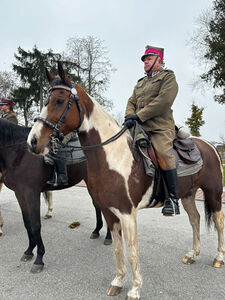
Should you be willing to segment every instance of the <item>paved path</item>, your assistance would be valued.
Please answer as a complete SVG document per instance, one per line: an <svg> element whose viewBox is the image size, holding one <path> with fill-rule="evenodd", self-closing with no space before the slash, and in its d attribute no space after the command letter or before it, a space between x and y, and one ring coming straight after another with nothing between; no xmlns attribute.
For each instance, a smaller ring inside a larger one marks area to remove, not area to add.
<svg viewBox="0 0 225 300"><path fill-rule="evenodd" d="M46 254L44 258L45 267L42 273L34 275L29 272L33 262L21 263L20 258L27 245L28 241L19 207L13 192L4 187L0 195L0 202L5 223L3 229L4 233L0 240L0 300L28 300L32 299L39 300L110 300L124 300L127 292L130 287L130 268L127 263L128 274L124 282L124 288L119 296L111 298L105 295L105 291L115 275L115 258L111 246L104 246L103 242L106 231L106 226L99 240L90 240L89 237L95 225L95 215L91 200L86 188L82 186L77 186L66 190L53 193L54 205L53 218L49 220L42 220L42 235L46 250ZM217 248L217 235L214 230L208 231L205 227L203 201L197 201L198 210L202 216L201 223L201 231L202 249L201 254L195 264L189 266L182 264L181 260L192 245L192 234L187 215L181 207L181 216L167 218L162 216L161 209L146 209L138 212L138 231L140 262L143 279L143 287L141 292L142 300L178 300L225 300L225 269L213 269L212 264ZM74 230L67 227L74 221L78 221L82 224ZM42 217L46 211L46 206L43 201L41 209Z"/></svg>

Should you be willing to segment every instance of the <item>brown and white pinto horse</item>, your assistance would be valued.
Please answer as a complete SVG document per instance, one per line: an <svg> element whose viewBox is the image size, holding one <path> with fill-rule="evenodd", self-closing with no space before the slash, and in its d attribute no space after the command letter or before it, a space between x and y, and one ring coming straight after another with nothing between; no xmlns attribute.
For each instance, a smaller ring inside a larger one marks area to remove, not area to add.
<svg viewBox="0 0 225 300"><path fill-rule="evenodd" d="M137 226L136 217L138 209L146 207L152 191L153 178L146 175L144 169L142 160L137 153L132 153L132 142L131 137L127 131L117 140L107 145L84 150L87 159L88 177L88 190L100 207L104 215L112 234L117 264L117 273L106 293L112 296L119 294L122 287L125 274L124 252L122 238L123 233L127 248L128 259L132 269L133 275L132 289L128 292L126 299L140 299L140 290L142 283L138 256L137 233ZM115 135L121 128L114 119L105 112L100 105L89 96L79 85L74 86L78 94L74 97L75 92L71 82L64 72L60 62L58 68L60 80L56 78L47 71L47 77L52 87L49 99L41 113L41 117L35 123L28 137L28 145L31 151L37 154L42 154L44 149L49 143L52 130L49 126L50 122L55 125L63 114L64 118L60 125L60 130L64 135L77 128L80 141L83 147L99 144ZM200 139L194 139L203 157L203 167L197 174L179 178L179 195L182 200L183 205L188 214L193 231L193 247L186 255L182 262L189 264L195 261L195 257L200 254L200 217L195 204L195 194L199 186L204 191L206 216L208 223L213 219L218 235L218 248L214 263L214 267L220 267L224 265L224 255L225 251L224 240L224 217L221 198L222 190L222 171L220 158L214 148L209 144ZM66 105L73 99L69 109Z"/></svg>

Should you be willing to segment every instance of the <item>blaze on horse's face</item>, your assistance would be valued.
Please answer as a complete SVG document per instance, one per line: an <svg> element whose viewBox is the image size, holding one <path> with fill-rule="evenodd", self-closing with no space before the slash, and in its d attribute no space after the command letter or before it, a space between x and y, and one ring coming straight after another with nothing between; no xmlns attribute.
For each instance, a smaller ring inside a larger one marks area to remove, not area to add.
<svg viewBox="0 0 225 300"><path fill-rule="evenodd" d="M56 125L66 108L68 104L70 98L71 92L62 88L54 88L54 86L63 86L71 88L71 83L69 79L65 74L61 66L62 65L58 66L59 77L55 77L46 69L46 74L49 82L52 88L53 88L49 96L45 102L44 101L44 106L41 112L40 117L50 122L54 125ZM45 147L49 145L50 137L53 129L46 124L39 120L37 120L34 124L30 133L27 140L28 146L30 151L39 154L47 154L44 151ZM77 105L73 102L65 117L64 121L59 129L63 134L67 134L75 128L77 123L75 119L72 115L72 111L77 107L72 108L73 105Z"/></svg>

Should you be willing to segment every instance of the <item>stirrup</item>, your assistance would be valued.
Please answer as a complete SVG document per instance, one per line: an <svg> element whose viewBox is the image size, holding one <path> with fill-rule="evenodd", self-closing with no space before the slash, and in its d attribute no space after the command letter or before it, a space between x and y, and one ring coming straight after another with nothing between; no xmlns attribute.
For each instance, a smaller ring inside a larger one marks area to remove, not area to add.
<svg viewBox="0 0 225 300"><path fill-rule="evenodd" d="M177 201L177 203L173 201L174 200L170 198L166 200L165 203L164 208L163 206L162 212L164 216L171 216L180 214L179 205Z"/></svg>

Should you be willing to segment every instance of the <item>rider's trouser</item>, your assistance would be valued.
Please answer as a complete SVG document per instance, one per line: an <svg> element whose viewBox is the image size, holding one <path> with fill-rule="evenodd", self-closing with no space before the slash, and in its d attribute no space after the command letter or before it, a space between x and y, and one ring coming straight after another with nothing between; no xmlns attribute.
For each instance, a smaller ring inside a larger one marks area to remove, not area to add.
<svg viewBox="0 0 225 300"><path fill-rule="evenodd" d="M168 170L175 169L176 167L176 161L175 157L172 152L173 146L173 141L175 137L175 131L170 129L159 129L161 130L156 130L151 132L151 140L155 150L156 150L157 158L161 169L164 170Z"/></svg>

